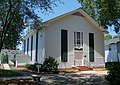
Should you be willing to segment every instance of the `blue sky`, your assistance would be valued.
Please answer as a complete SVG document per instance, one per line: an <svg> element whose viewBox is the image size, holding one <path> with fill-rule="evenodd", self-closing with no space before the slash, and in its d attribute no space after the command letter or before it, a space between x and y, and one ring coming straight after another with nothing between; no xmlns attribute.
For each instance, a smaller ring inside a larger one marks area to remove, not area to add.
<svg viewBox="0 0 120 85"><path fill-rule="evenodd" d="M60 0L65 4L58 4L56 8L54 8L53 12L55 13L49 13L48 15L43 13L39 13L39 15L43 20L44 21L48 20L55 17L66 13L74 10L78 8L80 8L80 2L79 4L77 0Z"/></svg>
<svg viewBox="0 0 120 85"><path fill-rule="evenodd" d="M63 4L57 4L59 5L55 8L54 8L53 12L55 13L50 13L46 14L39 12L38 14L41 18L42 19L44 20L42 21L46 21L53 18L66 13L74 10L81 7L80 3L78 3L78 0L62 0L61 1L65 3ZM117 34L113 31L113 26L111 27L109 27L108 32L114 36L115 35Z"/></svg>
<svg viewBox="0 0 120 85"><path fill-rule="evenodd" d="M53 11L54 13L45 14L40 12L38 13L37 13L41 18L42 19L44 20L42 21L46 21L53 18L66 13L74 10L81 7L80 2L79 4L77 0L62 0L61 1L65 3L63 4L57 4L59 5L55 8L54 9ZM114 32L113 31L113 27L109 27L108 31L109 31L110 34L115 35L117 34ZM37 12L37 11L36 10L36 12Z"/></svg>

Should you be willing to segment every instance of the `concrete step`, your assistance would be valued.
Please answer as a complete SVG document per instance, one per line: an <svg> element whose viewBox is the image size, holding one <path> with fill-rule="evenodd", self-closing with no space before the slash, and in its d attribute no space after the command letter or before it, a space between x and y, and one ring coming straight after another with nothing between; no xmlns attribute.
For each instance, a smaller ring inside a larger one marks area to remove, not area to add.
<svg viewBox="0 0 120 85"><path fill-rule="evenodd" d="M82 71L88 71L93 70L93 69L86 66L77 66L76 68L80 69Z"/></svg>

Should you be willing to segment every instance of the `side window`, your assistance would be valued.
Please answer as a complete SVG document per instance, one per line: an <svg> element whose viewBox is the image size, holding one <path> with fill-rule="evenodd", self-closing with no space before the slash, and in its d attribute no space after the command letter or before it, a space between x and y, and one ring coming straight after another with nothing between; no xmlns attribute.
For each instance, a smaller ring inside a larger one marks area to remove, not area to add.
<svg viewBox="0 0 120 85"><path fill-rule="evenodd" d="M109 51L111 51L111 46L109 46Z"/></svg>

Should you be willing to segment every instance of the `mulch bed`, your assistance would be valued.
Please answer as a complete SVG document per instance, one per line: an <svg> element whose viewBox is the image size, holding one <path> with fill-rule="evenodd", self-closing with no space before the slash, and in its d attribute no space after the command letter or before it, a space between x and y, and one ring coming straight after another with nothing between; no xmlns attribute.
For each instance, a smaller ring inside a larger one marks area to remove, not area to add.
<svg viewBox="0 0 120 85"><path fill-rule="evenodd" d="M18 69L24 72L27 72L32 74L64 74L66 72L58 72L62 70L77 70L77 68L69 68L61 69L63 68L59 69L59 70L57 73L55 72L39 72L39 73L36 71L30 70L25 68L23 69Z"/></svg>

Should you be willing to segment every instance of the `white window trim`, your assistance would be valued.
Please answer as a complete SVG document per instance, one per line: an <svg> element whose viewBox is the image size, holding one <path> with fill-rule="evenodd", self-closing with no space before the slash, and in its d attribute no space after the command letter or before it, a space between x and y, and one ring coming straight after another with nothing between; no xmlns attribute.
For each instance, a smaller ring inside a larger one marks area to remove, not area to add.
<svg viewBox="0 0 120 85"><path fill-rule="evenodd" d="M81 32L75 31L74 34L74 48L77 49L83 49L83 32ZM79 44L77 43L79 40L80 43ZM78 35L79 32L79 37ZM78 38L79 38L79 39L78 40Z"/></svg>

